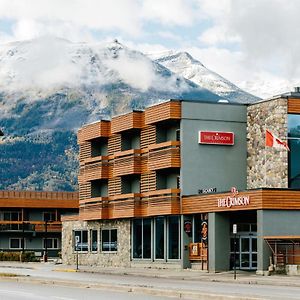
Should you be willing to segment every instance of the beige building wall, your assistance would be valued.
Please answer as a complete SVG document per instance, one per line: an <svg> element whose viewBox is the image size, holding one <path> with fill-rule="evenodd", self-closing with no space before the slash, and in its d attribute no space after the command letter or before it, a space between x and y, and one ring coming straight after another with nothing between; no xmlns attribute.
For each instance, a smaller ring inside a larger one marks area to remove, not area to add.
<svg viewBox="0 0 300 300"><path fill-rule="evenodd" d="M73 230L88 230L88 239L90 242L90 230L98 230L98 252L79 252L79 265L96 265L106 267L130 267L130 220L120 219L118 220L113 220L105 221L107 220L97 221L64 221L62 231L62 259L64 264L76 264L76 251L74 251L74 243ZM101 252L101 229L117 229L118 248L117 252Z"/></svg>
<svg viewBox="0 0 300 300"><path fill-rule="evenodd" d="M247 157L247 189L260 188L258 187L281 188L288 188L288 151L284 149L279 149L265 146L265 133L267 129L277 136L279 138L286 141L288 128L287 130L287 100L280 98L267 101L248 106L247 117L247 146L248 150Z"/></svg>

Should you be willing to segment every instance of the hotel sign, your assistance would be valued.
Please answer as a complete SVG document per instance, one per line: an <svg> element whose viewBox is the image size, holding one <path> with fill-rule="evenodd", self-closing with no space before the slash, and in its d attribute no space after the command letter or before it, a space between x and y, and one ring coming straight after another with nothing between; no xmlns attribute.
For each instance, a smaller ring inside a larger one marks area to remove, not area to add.
<svg viewBox="0 0 300 300"><path fill-rule="evenodd" d="M206 144L225 145L234 145L234 133L232 132L209 131L199 131L199 136L198 140L200 144Z"/></svg>
<svg viewBox="0 0 300 300"><path fill-rule="evenodd" d="M238 192L236 188L232 188L231 190L232 194L233 195L222 198L217 199L217 204L219 208L223 207L230 208L236 206L246 206L250 205L250 197L248 196L242 196L238 195Z"/></svg>

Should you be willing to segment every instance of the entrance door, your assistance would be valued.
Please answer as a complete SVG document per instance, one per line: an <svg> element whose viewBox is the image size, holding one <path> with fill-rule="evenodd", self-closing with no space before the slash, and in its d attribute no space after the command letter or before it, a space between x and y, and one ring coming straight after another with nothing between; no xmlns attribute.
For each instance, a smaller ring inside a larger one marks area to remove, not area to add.
<svg viewBox="0 0 300 300"><path fill-rule="evenodd" d="M248 270L252 270L257 268L257 240L256 236L240 236L239 241L239 250L240 248L239 256L240 260L239 265L240 269Z"/></svg>

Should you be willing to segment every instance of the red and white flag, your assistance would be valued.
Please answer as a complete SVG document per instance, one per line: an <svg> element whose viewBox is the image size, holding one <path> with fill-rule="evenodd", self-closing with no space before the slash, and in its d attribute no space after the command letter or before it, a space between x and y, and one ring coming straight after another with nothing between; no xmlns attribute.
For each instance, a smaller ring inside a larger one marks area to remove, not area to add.
<svg viewBox="0 0 300 300"><path fill-rule="evenodd" d="M269 147L282 148L286 149L286 150L290 151L289 147L288 147L287 143L281 140L268 130L266 130L266 132L265 145Z"/></svg>

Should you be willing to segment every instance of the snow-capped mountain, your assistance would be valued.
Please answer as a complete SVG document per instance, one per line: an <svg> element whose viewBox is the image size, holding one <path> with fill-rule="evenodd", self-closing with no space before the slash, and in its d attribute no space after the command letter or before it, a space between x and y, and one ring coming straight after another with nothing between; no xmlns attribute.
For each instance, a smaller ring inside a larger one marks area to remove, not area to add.
<svg viewBox="0 0 300 300"><path fill-rule="evenodd" d="M152 60L142 53L128 48L115 41L106 45L79 43L73 43L66 40L50 37L44 37L38 39L12 43L0 46L0 127L5 133L4 138L0 138L0 189L28 189L73 190L76 186L77 170L78 166L77 157L76 132L83 124L139 108L171 98L217 102L225 97L233 102L245 102L247 93L234 93L236 97L219 93L217 87L224 82L215 74L216 84L207 85L190 80L181 70L199 65L187 54L177 56L183 57L176 62L176 72L169 69L167 59ZM257 99L249 97L248 101ZM207 74L203 70L203 76Z"/></svg>
<svg viewBox="0 0 300 300"><path fill-rule="evenodd" d="M200 62L192 57L189 53L185 52L179 52L175 53L169 52L164 54L155 56L155 61L164 66L173 72L193 82L202 87L214 92L221 97L232 101L233 102L246 103L250 103L259 100L259 98L255 96L244 91L229 81L218 74L208 69Z"/></svg>

